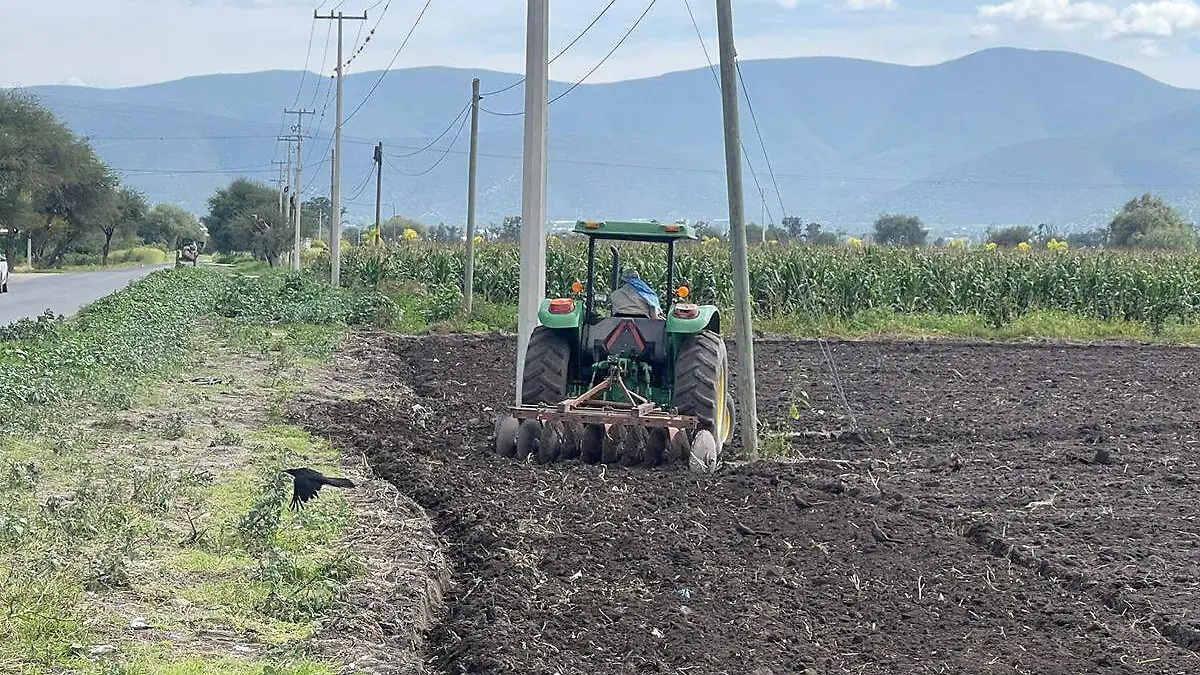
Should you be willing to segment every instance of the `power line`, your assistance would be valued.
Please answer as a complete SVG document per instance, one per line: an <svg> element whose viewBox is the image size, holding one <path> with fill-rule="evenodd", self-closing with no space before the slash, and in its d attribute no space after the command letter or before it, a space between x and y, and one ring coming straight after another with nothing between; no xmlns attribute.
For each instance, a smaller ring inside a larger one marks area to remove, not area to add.
<svg viewBox="0 0 1200 675"><path fill-rule="evenodd" d="M781 212L781 218L787 218L786 209L783 202L782 197L766 147L752 103L740 69L740 63L735 58L735 66L741 87L755 130L772 183L775 189ZM762 226L766 227L765 222Z"/></svg>
<svg viewBox="0 0 1200 675"><path fill-rule="evenodd" d="M360 183L356 188L356 192L348 201L352 201L358 198L365 189L366 185L369 184L370 180L374 175L374 163L372 163L372 170L368 172Z"/></svg>
<svg viewBox="0 0 1200 675"><path fill-rule="evenodd" d="M122 173L128 173L149 175L188 174L222 174L245 173L261 173L274 172L278 170L268 165L253 165L253 166L225 169L202 170L200 169L129 169L113 168L113 170Z"/></svg>
<svg viewBox="0 0 1200 675"><path fill-rule="evenodd" d="M649 12L657 3L658 0L651 0L646 8L635 22L616 44L590 71L564 91L557 96L550 99L548 104L551 104L567 95L592 75L615 53L630 36Z"/></svg>
<svg viewBox="0 0 1200 675"><path fill-rule="evenodd" d="M385 5L374 25L370 30L365 40L357 48L349 60L345 63L345 67L349 67L374 36L382 21L386 15L391 4L392 0L387 0ZM383 0L377 0L374 4L368 7L365 11L370 12L385 1ZM359 33L361 34L363 24L360 24ZM359 39L356 35L355 42Z"/></svg>
<svg viewBox="0 0 1200 675"><path fill-rule="evenodd" d="M352 42L356 47L350 58L342 64L343 70L346 69L366 44L367 42L359 43L366 22L362 22L358 24L358 29ZM368 36L368 42L370 37Z"/></svg>
<svg viewBox="0 0 1200 675"><path fill-rule="evenodd" d="M438 167L448 156L466 124L469 120L469 116L463 116L462 121L450 143L443 151L440 157L435 161L433 165L423 171L416 173L412 173L406 172L397 168L388 161L389 166L401 174L408 177L419 177L428 174Z"/></svg>
<svg viewBox="0 0 1200 675"><path fill-rule="evenodd" d="M699 42L719 93L722 89L720 80L708 50L698 23L692 10L689 0L683 0ZM743 142L739 137L738 142L756 188L760 195L764 194L752 162ZM766 210L769 219L773 221L774 219L768 206Z"/></svg>
<svg viewBox="0 0 1200 675"><path fill-rule="evenodd" d="M470 109L471 104L469 101L459 112L447 127L435 138L426 145L415 151L397 156L400 158L405 158L413 156L427 150L437 143L442 138L453 128L455 123L461 118L466 119L464 116ZM451 146L454 144L452 140Z"/></svg>
<svg viewBox="0 0 1200 675"><path fill-rule="evenodd" d="M314 18L310 27L310 32L306 49L306 55L304 65L302 69L300 81L293 103L290 107L295 108L297 105L304 88L305 79L308 73L308 68L311 58L311 51L317 22Z"/></svg>
<svg viewBox="0 0 1200 675"><path fill-rule="evenodd" d="M343 126L358 113L371 97L387 75L398 58L409 42L413 34L420 23L433 0L427 0L399 47L394 54L391 60L364 98L352 112L342 120Z"/></svg>
<svg viewBox="0 0 1200 675"><path fill-rule="evenodd" d="M596 16L564 47L552 58L548 61L548 65L552 64L576 44L579 40L583 38L615 4L617 0L610 0L610 2L602 9L600 13ZM526 77L522 77L512 84L497 90L480 94L480 98L494 95L508 91L521 85L526 81Z"/></svg>
<svg viewBox="0 0 1200 675"><path fill-rule="evenodd" d="M480 110L485 113L495 116L510 116L514 117L523 115L525 112L496 112L482 106L480 106Z"/></svg>
<svg viewBox="0 0 1200 675"><path fill-rule="evenodd" d="M602 66L624 43L656 4L659 0L650 0L645 10L605 56L582 77L570 85L567 89L548 101L546 105L551 105L566 96L583 83ZM481 111L498 116L519 116L524 114L523 112L501 113L482 108Z"/></svg>
<svg viewBox="0 0 1200 675"><path fill-rule="evenodd" d="M322 75L323 80L328 62L330 51L330 44L332 36L333 26L331 22L327 27L327 33L321 67L319 71ZM319 80L317 85L314 89L313 96L308 107L313 108L319 95L321 86L321 80ZM327 106L329 97L327 92L326 99L326 108ZM314 25L316 20L314 19Z"/></svg>
<svg viewBox="0 0 1200 675"><path fill-rule="evenodd" d="M1040 181L1013 181L923 178L835 174L809 174L778 172L774 176L786 179L857 182L877 182L906 184L995 186L1033 189L1042 188L1076 189L1200 189L1200 183L1071 183ZM552 158L550 163L569 164L680 173L723 174L724 169L689 166L681 166L559 158ZM90 137L97 140L247 139L272 139L276 137L264 135L234 135L230 136L174 136ZM394 144L390 147L414 151L395 157L399 158L410 157L431 149L431 144L420 146ZM521 155L479 152L480 157L517 160L521 159ZM125 169L120 171L162 173L185 173L192 170L140 169ZM344 137L345 144L374 145L379 141L362 138ZM467 154L466 150L455 150L450 146L434 150L443 154ZM197 170L199 173L234 172L242 169ZM317 134L304 136L319 140L324 136ZM389 141L399 137L386 137L378 140ZM327 158L315 166L329 163ZM462 119L461 114L454 119L455 123Z"/></svg>

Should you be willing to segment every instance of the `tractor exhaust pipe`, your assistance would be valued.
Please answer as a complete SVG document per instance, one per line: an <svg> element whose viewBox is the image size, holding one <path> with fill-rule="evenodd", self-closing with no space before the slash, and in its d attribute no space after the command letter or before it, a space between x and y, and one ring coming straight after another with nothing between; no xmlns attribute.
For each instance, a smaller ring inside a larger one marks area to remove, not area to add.
<svg viewBox="0 0 1200 675"><path fill-rule="evenodd" d="M615 292L619 286L620 278L620 253L615 245L610 245L610 250L612 255L611 284L610 293Z"/></svg>

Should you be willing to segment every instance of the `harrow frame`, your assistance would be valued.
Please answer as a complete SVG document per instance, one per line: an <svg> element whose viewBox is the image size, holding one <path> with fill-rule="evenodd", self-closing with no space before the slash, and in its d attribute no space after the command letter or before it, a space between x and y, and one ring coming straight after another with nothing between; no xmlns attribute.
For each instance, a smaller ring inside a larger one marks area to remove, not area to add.
<svg viewBox="0 0 1200 675"><path fill-rule="evenodd" d="M678 414L664 410L655 403L628 388L623 380L621 368L612 367L606 378L581 395L563 400L555 405L516 405L508 407L512 416L520 420L534 419L545 422L551 421L609 425L618 424L674 429L694 429L698 424L698 417ZM630 402L610 401L597 397L603 392L610 389L619 389Z"/></svg>

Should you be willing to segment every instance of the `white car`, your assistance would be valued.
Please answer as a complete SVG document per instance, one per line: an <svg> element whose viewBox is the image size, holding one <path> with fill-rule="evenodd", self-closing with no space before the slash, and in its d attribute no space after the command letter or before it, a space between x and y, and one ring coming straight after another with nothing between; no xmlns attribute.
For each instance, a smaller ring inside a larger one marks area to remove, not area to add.
<svg viewBox="0 0 1200 675"><path fill-rule="evenodd" d="M0 254L0 293L8 293L9 269L6 257L4 254Z"/></svg>

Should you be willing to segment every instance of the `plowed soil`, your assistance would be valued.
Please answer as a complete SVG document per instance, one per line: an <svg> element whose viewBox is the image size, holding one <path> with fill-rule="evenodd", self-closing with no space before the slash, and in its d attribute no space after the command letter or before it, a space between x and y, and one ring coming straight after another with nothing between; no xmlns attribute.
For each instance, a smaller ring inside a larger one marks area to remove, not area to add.
<svg viewBox="0 0 1200 675"><path fill-rule="evenodd" d="M1200 673L1200 558L1197 351L1183 348L908 342L831 342L841 393L816 342L758 341L758 392L765 449L788 448L792 459L730 465L714 476L699 476L680 469L520 464L490 453L493 419L512 398L513 339L495 336L400 337L374 334L358 336L343 355L359 364L365 397L355 401L311 399L295 413L303 424L347 450L364 452L374 469L426 509L455 567L443 618L428 637L429 670L441 673L1010 673ZM863 433L851 433L843 397Z"/></svg>

